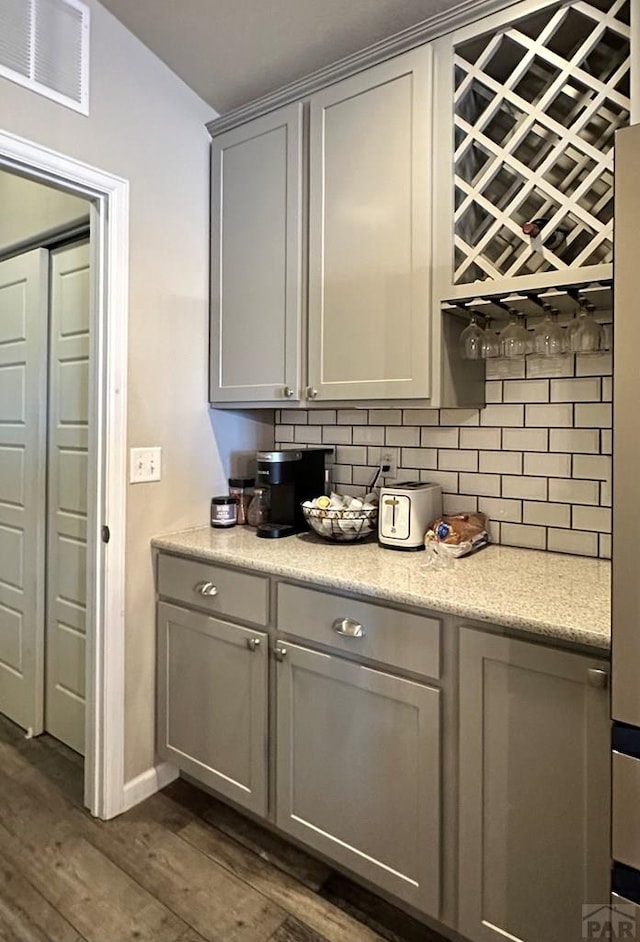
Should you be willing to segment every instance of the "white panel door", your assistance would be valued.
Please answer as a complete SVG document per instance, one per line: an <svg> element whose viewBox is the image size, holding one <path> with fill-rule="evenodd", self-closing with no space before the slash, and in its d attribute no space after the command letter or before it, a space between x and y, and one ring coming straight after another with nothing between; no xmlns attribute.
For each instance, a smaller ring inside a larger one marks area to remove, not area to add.
<svg viewBox="0 0 640 942"><path fill-rule="evenodd" d="M48 252L39 249L0 263L0 711L26 730L36 734L42 731L43 711L43 672L45 505L46 473L46 368Z"/></svg>
<svg viewBox="0 0 640 942"><path fill-rule="evenodd" d="M86 586L88 420L89 398L88 392L90 291L89 244L60 249L51 255L51 291L49 341L49 391L47 551L46 677L45 726L47 731L84 755L85 690Z"/></svg>

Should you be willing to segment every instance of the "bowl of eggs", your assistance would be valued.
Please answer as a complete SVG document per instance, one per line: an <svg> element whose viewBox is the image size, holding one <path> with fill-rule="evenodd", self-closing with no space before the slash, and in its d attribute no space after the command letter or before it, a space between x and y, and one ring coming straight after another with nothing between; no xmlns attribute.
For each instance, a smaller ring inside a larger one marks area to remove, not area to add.
<svg viewBox="0 0 640 942"><path fill-rule="evenodd" d="M305 501L302 505L303 514L310 529L325 539L336 542L351 542L364 539L377 531L378 509L377 498L370 494L360 498L332 493L330 497L324 495L312 500Z"/></svg>

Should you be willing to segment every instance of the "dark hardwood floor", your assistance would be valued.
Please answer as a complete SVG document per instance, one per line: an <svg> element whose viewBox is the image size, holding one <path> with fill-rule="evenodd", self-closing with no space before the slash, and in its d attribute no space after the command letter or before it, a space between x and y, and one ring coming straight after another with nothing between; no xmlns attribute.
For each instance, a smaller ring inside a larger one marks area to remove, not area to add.
<svg viewBox="0 0 640 942"><path fill-rule="evenodd" d="M446 942L416 921L182 780L122 816L108 823L92 819L82 807L82 759L48 735L27 741L21 730L0 715L0 942L291 942Z"/></svg>

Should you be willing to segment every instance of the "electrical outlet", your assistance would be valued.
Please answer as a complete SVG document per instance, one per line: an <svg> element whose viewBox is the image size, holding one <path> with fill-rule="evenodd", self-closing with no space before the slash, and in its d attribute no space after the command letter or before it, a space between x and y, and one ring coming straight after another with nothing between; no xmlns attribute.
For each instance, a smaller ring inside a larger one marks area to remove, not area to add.
<svg viewBox="0 0 640 942"><path fill-rule="evenodd" d="M137 483L159 481L161 478L161 447L148 447L146 448L130 448L130 483Z"/></svg>
<svg viewBox="0 0 640 942"><path fill-rule="evenodd" d="M397 475L397 460L396 453L391 450L382 450L380 456L380 463L382 467L382 477L386 479L395 479Z"/></svg>

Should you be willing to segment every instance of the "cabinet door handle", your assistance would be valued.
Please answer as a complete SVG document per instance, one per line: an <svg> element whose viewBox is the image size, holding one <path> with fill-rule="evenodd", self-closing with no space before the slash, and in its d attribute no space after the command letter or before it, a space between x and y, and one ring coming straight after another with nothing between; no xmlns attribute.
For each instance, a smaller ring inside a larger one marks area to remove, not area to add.
<svg viewBox="0 0 640 942"><path fill-rule="evenodd" d="M344 637L358 639L363 639L366 635L366 631L363 625L353 619L347 618L337 618L332 625L332 629L338 634Z"/></svg>
<svg viewBox="0 0 640 942"><path fill-rule="evenodd" d="M209 597L215 597L218 593L218 589L213 583L204 581L203 582L197 583L194 587L194 592L202 596Z"/></svg>
<svg viewBox="0 0 640 942"><path fill-rule="evenodd" d="M605 670L597 669L588 669L588 684L593 687L604 689L608 687L608 672Z"/></svg>
<svg viewBox="0 0 640 942"><path fill-rule="evenodd" d="M249 650L253 652L257 649L261 642L261 638L250 638L246 640L246 645Z"/></svg>
<svg viewBox="0 0 640 942"><path fill-rule="evenodd" d="M277 646L274 649L274 656L277 661L282 662L287 654L287 649L283 647Z"/></svg>
<svg viewBox="0 0 640 942"><path fill-rule="evenodd" d="M285 399L286 398L292 398L294 394L294 392L293 388L287 385L286 385L283 390Z"/></svg>
<svg viewBox="0 0 640 942"><path fill-rule="evenodd" d="M307 398L312 399L316 398L318 394L318 390L314 387L308 387L307 390Z"/></svg>

